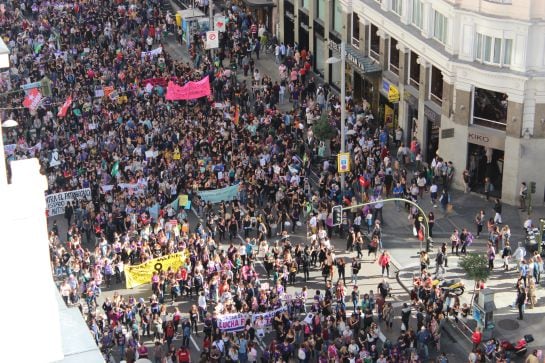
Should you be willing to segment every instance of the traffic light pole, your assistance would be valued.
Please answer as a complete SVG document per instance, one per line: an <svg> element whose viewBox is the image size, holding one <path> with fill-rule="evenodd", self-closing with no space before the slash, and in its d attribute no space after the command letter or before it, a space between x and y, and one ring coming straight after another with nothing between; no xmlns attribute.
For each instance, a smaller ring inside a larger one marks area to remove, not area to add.
<svg viewBox="0 0 545 363"><path fill-rule="evenodd" d="M389 198L381 200L368 202L350 206L346 207L342 207L341 211L351 210L353 208L359 208L365 206L372 205L380 203L396 201L404 202L408 203L417 208L422 215L425 223L425 228L424 235L426 242L426 252L430 252L430 247L429 226L429 222L428 218L426 214L418 204L410 200L405 199L401 198ZM420 250L422 251L423 246L422 245L422 241L420 241Z"/></svg>

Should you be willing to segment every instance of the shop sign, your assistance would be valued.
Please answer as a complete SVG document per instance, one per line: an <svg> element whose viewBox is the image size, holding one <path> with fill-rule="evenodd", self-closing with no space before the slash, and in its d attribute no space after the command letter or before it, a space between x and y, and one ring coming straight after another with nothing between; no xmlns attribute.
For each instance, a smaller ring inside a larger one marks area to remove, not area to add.
<svg viewBox="0 0 545 363"><path fill-rule="evenodd" d="M493 131L494 130L487 130L475 127L468 127L468 142L471 143L499 150L505 150L505 133Z"/></svg>
<svg viewBox="0 0 545 363"><path fill-rule="evenodd" d="M346 45L346 49L345 54L346 60L348 61L358 68L364 73L365 73L365 66L361 59L355 54L353 52L349 45ZM330 50L336 51L337 53L341 53L341 45L333 40L331 39L328 42L328 46ZM331 37L331 33L330 36Z"/></svg>
<svg viewBox="0 0 545 363"><path fill-rule="evenodd" d="M440 115L438 114L430 108L426 106L424 109L424 114L428 119L429 120L435 123L440 123L441 119Z"/></svg>
<svg viewBox="0 0 545 363"><path fill-rule="evenodd" d="M290 12L286 11L285 15L286 15L287 18L293 22L295 21L294 14Z"/></svg>
<svg viewBox="0 0 545 363"><path fill-rule="evenodd" d="M400 95L399 91L396 87L386 80L383 79L382 86L384 93L387 94L389 102L393 103L397 103L400 99Z"/></svg>

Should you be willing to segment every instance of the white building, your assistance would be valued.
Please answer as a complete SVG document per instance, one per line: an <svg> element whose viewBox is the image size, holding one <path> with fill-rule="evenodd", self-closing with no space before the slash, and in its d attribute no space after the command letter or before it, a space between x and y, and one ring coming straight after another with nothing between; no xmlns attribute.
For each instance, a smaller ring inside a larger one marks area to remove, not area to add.
<svg viewBox="0 0 545 363"><path fill-rule="evenodd" d="M534 203L544 203L545 178L541 170L545 165L545 88L545 0L292 0L282 0L280 4L280 26L286 38L296 40L301 47L308 47L315 55L315 69L334 85L339 83L340 69L326 68L324 60L334 53L341 40L348 42L347 82L355 99L367 98L391 128L399 125L404 129L407 142L414 136L420 141L425 159L429 161L437 154L454 163L457 173L454 185L461 186L463 169L469 169L475 191L482 191L485 178L490 178L496 193L509 203L516 203L521 182L537 182ZM291 17L299 24L290 35ZM391 90L400 92L399 102L393 99ZM314 28L309 38L304 28Z"/></svg>

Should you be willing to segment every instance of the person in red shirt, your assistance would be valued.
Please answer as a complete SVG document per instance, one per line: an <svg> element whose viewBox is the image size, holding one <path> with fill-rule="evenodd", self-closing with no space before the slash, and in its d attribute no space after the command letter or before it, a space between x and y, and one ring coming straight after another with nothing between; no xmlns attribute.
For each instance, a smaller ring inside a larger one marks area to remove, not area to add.
<svg viewBox="0 0 545 363"><path fill-rule="evenodd" d="M471 340L473 344L473 351L475 351L479 346L482 340L482 334L479 327L477 327L473 333L471 337Z"/></svg>
<svg viewBox="0 0 545 363"><path fill-rule="evenodd" d="M389 276L390 257L387 251L383 251L379 258L378 262L382 269L382 276L384 276L384 275L385 269L387 274L386 276L389 277Z"/></svg>
<svg viewBox="0 0 545 363"><path fill-rule="evenodd" d="M189 349L185 347L180 347L177 351L176 353L178 361L178 363L189 363L191 362L190 353Z"/></svg>

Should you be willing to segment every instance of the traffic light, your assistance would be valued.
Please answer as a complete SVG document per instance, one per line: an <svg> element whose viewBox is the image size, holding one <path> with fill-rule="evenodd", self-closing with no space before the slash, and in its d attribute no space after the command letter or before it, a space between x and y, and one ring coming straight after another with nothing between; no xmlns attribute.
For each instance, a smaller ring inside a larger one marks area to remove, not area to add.
<svg viewBox="0 0 545 363"><path fill-rule="evenodd" d="M531 194L535 194L536 192L536 182L530 182L530 192Z"/></svg>
<svg viewBox="0 0 545 363"><path fill-rule="evenodd" d="M340 226L342 223L342 206L340 205L335 205L337 206L333 206L332 210L333 220L333 226Z"/></svg>

